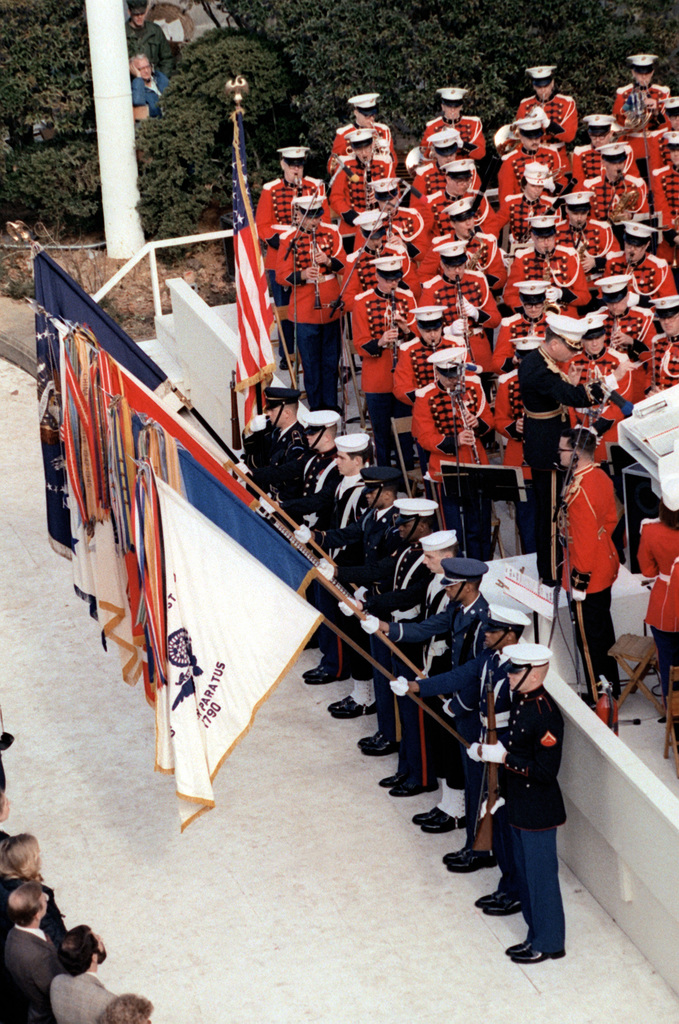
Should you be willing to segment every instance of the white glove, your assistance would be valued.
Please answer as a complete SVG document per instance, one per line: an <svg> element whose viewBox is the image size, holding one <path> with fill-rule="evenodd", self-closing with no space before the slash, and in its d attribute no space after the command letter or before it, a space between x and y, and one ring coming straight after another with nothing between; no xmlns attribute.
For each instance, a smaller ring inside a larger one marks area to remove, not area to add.
<svg viewBox="0 0 679 1024"><path fill-rule="evenodd" d="M356 601L364 602L367 594L367 588L363 586L356 589L354 593L354 597Z"/></svg>
<svg viewBox="0 0 679 1024"><path fill-rule="evenodd" d="M445 714L452 718L455 718L455 711L452 705L452 698L447 698L443 703L442 708Z"/></svg>
<svg viewBox="0 0 679 1024"><path fill-rule="evenodd" d="M306 544L312 538L312 534L308 526L304 524L294 531L294 535L296 539L302 543Z"/></svg>
<svg viewBox="0 0 679 1024"><path fill-rule="evenodd" d="M479 744L476 742L470 745L466 750L466 754L472 761L481 763L481 758L479 755L478 750Z"/></svg>
<svg viewBox="0 0 679 1024"><path fill-rule="evenodd" d="M267 428L268 419L266 415L262 414L253 416L250 422L250 429L252 433L260 432Z"/></svg>
<svg viewBox="0 0 679 1024"><path fill-rule="evenodd" d="M561 288L550 284L545 291L545 300L549 303L557 303L561 298L563 293Z"/></svg>
<svg viewBox="0 0 679 1024"><path fill-rule="evenodd" d="M240 461L235 464L235 468L243 473L250 475L250 469L244 461Z"/></svg>
<svg viewBox="0 0 679 1024"><path fill-rule="evenodd" d="M335 568L326 558L321 559L317 568L320 573L325 578L330 581L334 578Z"/></svg>
<svg viewBox="0 0 679 1024"><path fill-rule="evenodd" d="M338 608L341 613L347 617L351 616L355 614L355 608L353 608L348 604L342 601L338 603Z"/></svg>
<svg viewBox="0 0 679 1024"><path fill-rule="evenodd" d="M572 600L579 602L583 602L586 597L586 591L580 590L572 589L571 596Z"/></svg>
<svg viewBox="0 0 679 1024"><path fill-rule="evenodd" d="M481 744L481 760L488 762L502 764L507 751L501 742L497 742L493 744Z"/></svg>
<svg viewBox="0 0 679 1024"><path fill-rule="evenodd" d="M533 110L529 116L536 122L540 124L544 129L550 124L550 118L542 107L538 107Z"/></svg>
<svg viewBox="0 0 679 1024"><path fill-rule="evenodd" d="M270 515L275 513L274 507L268 502L264 499L260 498L260 506L261 510Z"/></svg>
<svg viewBox="0 0 679 1024"><path fill-rule="evenodd" d="M408 681L402 676L400 676L395 679L390 681L390 687L393 693L402 697L408 692Z"/></svg>
<svg viewBox="0 0 679 1024"><path fill-rule="evenodd" d="M462 300L462 309L465 315L476 322L479 317L479 310L473 305L463 295Z"/></svg>
<svg viewBox="0 0 679 1024"><path fill-rule="evenodd" d="M369 634L373 634L379 630L379 619L373 615L368 615L363 619L361 621L361 626L364 631Z"/></svg>
<svg viewBox="0 0 679 1024"><path fill-rule="evenodd" d="M505 803L504 797L498 797L495 802L491 810L491 815L494 815ZM487 799L484 799L479 812L479 819L483 818L487 810Z"/></svg>
<svg viewBox="0 0 679 1024"><path fill-rule="evenodd" d="M603 382L604 386L611 391L616 391L618 387L618 383L617 379L613 373L609 373L604 376Z"/></svg>

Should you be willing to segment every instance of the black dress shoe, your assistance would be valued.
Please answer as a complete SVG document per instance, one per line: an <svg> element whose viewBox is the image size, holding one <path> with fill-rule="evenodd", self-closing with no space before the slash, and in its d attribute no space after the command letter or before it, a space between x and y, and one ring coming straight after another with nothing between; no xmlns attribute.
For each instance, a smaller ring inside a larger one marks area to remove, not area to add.
<svg viewBox="0 0 679 1024"><path fill-rule="evenodd" d="M377 744L383 741L384 739L383 735L379 731L374 734L368 737L364 737L357 741L357 746L362 749L366 746Z"/></svg>
<svg viewBox="0 0 679 1024"><path fill-rule="evenodd" d="M312 668L307 670L302 673L302 678L306 679L313 676L318 674L319 672L323 671L320 665L317 665Z"/></svg>
<svg viewBox="0 0 679 1024"><path fill-rule="evenodd" d="M432 810L425 812L415 814L411 819L414 824L420 825L436 817L441 813L439 808L436 805Z"/></svg>
<svg viewBox="0 0 679 1024"><path fill-rule="evenodd" d="M304 677L304 682L309 685L322 685L337 681L337 676L319 669L312 673Z"/></svg>
<svg viewBox="0 0 679 1024"><path fill-rule="evenodd" d="M7 732L3 732L0 736L0 753L6 750L14 743L14 736Z"/></svg>
<svg viewBox="0 0 679 1024"><path fill-rule="evenodd" d="M349 695L341 701L336 702L328 706L328 710L333 717L339 719L349 719L359 717L376 713L376 702L369 705L359 704Z"/></svg>
<svg viewBox="0 0 679 1024"><path fill-rule="evenodd" d="M499 890L494 892L480 897L475 901L474 906L482 909L485 906L494 903L497 899L503 895Z"/></svg>
<svg viewBox="0 0 679 1024"><path fill-rule="evenodd" d="M383 756L397 753L399 749L399 743L394 741L390 741L383 737L381 737L379 742L370 745L366 744L361 747L361 752L367 756Z"/></svg>
<svg viewBox="0 0 679 1024"><path fill-rule="evenodd" d="M495 901L486 903L482 908L483 913L489 916L509 916L521 912L521 903L519 899L510 895L501 893Z"/></svg>
<svg viewBox="0 0 679 1024"><path fill-rule="evenodd" d="M458 818L447 814L441 810L438 817L430 819L421 825L422 832L440 834L466 827L466 818Z"/></svg>
<svg viewBox="0 0 679 1024"><path fill-rule="evenodd" d="M442 859L443 863L447 865L452 862L458 861L461 857L467 853L467 849L468 848L464 847L457 851L453 851L448 853L444 855Z"/></svg>
<svg viewBox="0 0 679 1024"><path fill-rule="evenodd" d="M393 788L389 790L389 795L396 797L408 797L418 795L427 792L431 792L438 789L438 783L425 785L414 783L404 782L395 784Z"/></svg>
<svg viewBox="0 0 679 1024"><path fill-rule="evenodd" d="M510 957L520 952L524 952L526 950L531 948L531 944L527 939L524 942L513 945L509 947L505 950L505 955L510 956Z"/></svg>
<svg viewBox="0 0 679 1024"><path fill-rule="evenodd" d="M561 950L553 953L540 952L535 950L529 945L525 950L518 951L511 955L512 962L520 964L530 964L543 962L552 959L560 959L566 955L565 950Z"/></svg>
<svg viewBox="0 0 679 1024"><path fill-rule="evenodd" d="M391 776L386 777L379 781L379 786L385 788L389 789L405 782L408 776L404 773L398 773Z"/></svg>
<svg viewBox="0 0 679 1024"><path fill-rule="evenodd" d="M483 855L477 854L472 850L466 850L459 858L447 862L447 869L452 872L459 873L470 873L485 868L490 868L496 866L497 862L495 855Z"/></svg>

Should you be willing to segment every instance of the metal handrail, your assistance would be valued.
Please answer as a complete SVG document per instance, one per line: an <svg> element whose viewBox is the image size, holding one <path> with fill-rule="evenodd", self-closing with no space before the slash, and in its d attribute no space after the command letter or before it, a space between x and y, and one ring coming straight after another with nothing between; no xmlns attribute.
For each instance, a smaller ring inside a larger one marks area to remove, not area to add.
<svg viewBox="0 0 679 1024"><path fill-rule="evenodd" d="M192 244L217 240L233 237L233 229L225 229L217 231L194 235L153 241L148 242L115 273L92 297L97 303L117 284L147 255L149 256L155 316L162 316L162 310L156 256L156 250L174 246Z"/></svg>

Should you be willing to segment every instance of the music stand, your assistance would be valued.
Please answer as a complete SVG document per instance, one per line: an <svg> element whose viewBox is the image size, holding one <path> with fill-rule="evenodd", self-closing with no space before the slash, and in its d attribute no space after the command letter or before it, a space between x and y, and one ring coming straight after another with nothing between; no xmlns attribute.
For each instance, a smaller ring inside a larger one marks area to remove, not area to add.
<svg viewBox="0 0 679 1024"><path fill-rule="evenodd" d="M461 504L469 504L474 498L485 497L492 501L523 502L527 500L526 484L521 467L487 465L479 466L472 464L441 461L441 469L443 488L446 496Z"/></svg>

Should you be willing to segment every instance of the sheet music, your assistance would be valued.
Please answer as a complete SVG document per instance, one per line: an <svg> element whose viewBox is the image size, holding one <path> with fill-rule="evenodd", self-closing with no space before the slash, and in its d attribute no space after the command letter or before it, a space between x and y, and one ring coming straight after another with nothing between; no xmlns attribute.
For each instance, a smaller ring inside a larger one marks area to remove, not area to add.
<svg viewBox="0 0 679 1024"><path fill-rule="evenodd" d="M643 444L647 444L655 454L661 457L673 453L675 444L679 439L679 408L669 406L662 410L642 418L632 417L625 422L626 431Z"/></svg>
<svg viewBox="0 0 679 1024"><path fill-rule="evenodd" d="M507 566L502 582L503 587L511 597L523 604L544 617L551 620L554 612L553 603L553 590L527 574L511 566Z"/></svg>

